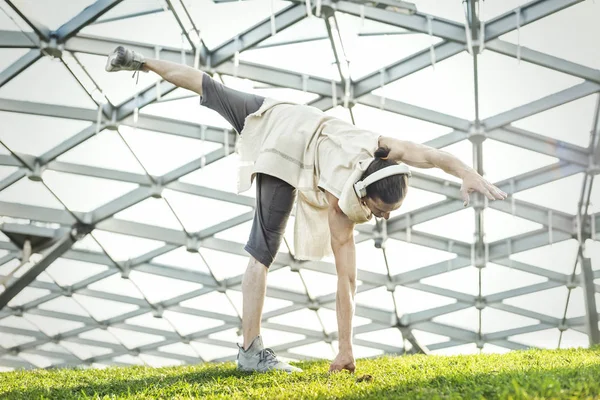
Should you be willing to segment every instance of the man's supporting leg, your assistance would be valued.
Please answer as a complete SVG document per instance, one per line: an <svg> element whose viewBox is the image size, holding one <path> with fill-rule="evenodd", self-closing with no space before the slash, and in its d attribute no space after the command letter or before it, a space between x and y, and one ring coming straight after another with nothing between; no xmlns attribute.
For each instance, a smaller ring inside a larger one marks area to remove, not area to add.
<svg viewBox="0 0 600 400"><path fill-rule="evenodd" d="M243 345L244 350L248 349L255 338L260 335L260 331L263 307L266 294L267 267L262 264L251 256L242 282L243 306L242 327L244 340Z"/></svg>

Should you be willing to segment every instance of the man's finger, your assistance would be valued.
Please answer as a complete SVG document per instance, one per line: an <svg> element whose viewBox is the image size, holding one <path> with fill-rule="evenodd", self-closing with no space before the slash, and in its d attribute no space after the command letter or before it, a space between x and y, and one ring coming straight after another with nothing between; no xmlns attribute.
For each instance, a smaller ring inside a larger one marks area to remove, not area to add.
<svg viewBox="0 0 600 400"><path fill-rule="evenodd" d="M500 190L495 186L490 184L488 187L488 188L493 195L495 199L499 200L503 200L506 198Z"/></svg>
<svg viewBox="0 0 600 400"><path fill-rule="evenodd" d="M466 207L469 205L470 201L470 197L467 191L462 189L461 188L461 193L463 201L463 206Z"/></svg>

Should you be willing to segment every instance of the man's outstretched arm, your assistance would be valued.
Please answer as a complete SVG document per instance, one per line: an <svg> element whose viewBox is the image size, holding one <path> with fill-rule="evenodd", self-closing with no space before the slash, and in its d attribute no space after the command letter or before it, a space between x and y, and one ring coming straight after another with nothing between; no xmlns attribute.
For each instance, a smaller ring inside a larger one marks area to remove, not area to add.
<svg viewBox="0 0 600 400"><path fill-rule="evenodd" d="M352 346L352 321L355 309L354 300L356 289L356 264L354 234L354 224L341 210L338 205L338 199L330 193L326 192L329 205L329 212L328 219L331 235L331 244L334 255L338 280L337 282L336 309L338 328L339 351L337 356L330 366L330 372L339 371L346 369L353 373L355 369L355 363Z"/></svg>
<svg viewBox="0 0 600 400"><path fill-rule="evenodd" d="M506 199L507 194L480 176L476 171L454 156L444 151L420 144L387 137L381 137L379 142L380 146L391 148L389 159L419 168L432 168L436 167L463 180L461 192L465 207L469 204L470 199L469 194L475 191L483 194L490 200L501 200Z"/></svg>

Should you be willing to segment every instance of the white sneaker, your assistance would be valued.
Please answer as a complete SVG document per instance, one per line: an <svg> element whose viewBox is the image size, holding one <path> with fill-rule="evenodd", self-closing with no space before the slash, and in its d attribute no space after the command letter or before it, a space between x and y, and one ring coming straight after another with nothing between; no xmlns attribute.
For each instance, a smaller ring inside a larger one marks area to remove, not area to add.
<svg viewBox="0 0 600 400"><path fill-rule="evenodd" d="M282 370L289 373L294 372L303 372L300 368L295 367L284 362L278 360L273 350L269 348L264 348L263 345L261 336L257 336L252 342L249 348L245 350L238 343L239 351L237 361L237 369L243 371L249 371L266 372L272 370Z"/></svg>
<svg viewBox="0 0 600 400"><path fill-rule="evenodd" d="M108 57L105 69L108 72L114 72L123 70L128 71L138 71L142 70L144 62L144 56L129 49L127 49L122 46L118 46Z"/></svg>

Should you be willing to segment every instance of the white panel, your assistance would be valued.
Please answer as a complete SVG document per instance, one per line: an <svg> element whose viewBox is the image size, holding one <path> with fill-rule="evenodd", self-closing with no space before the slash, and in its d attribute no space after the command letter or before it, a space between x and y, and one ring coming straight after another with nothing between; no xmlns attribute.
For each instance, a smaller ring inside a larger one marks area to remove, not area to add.
<svg viewBox="0 0 600 400"><path fill-rule="evenodd" d="M37 157L55 147L65 140L71 137L89 126L89 122L42 116L34 116L25 114L1 111L0 118L3 122L3 128L0 134L0 138L13 152L29 154Z"/></svg>
<svg viewBox="0 0 600 400"><path fill-rule="evenodd" d="M600 69L600 52L595 39L600 36L600 28L597 23L597 17L600 13L598 3L588 0L560 11L526 26L521 29L520 36L521 45L555 56L596 69ZM500 37L502 39L516 44L518 39L517 33L514 31Z"/></svg>
<svg viewBox="0 0 600 400"><path fill-rule="evenodd" d="M45 289L41 289L29 287L25 287L14 297L12 299L8 304L9 307L18 307L23 305L47 295L50 294L50 291Z"/></svg>
<svg viewBox="0 0 600 400"><path fill-rule="evenodd" d="M112 349L106 348L91 346L81 344L68 341L60 341L60 345L67 349L77 357L83 359L87 359L108 354L112 352Z"/></svg>
<svg viewBox="0 0 600 400"><path fill-rule="evenodd" d="M182 343L175 343L168 345L159 347L157 350L176 354L193 357L197 357L197 353L196 353L191 345Z"/></svg>
<svg viewBox="0 0 600 400"><path fill-rule="evenodd" d="M79 334L78 336L83 339L96 340L106 342L114 344L121 344L108 330L96 329L92 329L94 330L87 331Z"/></svg>
<svg viewBox="0 0 600 400"><path fill-rule="evenodd" d="M309 270L301 270L300 274L303 278L305 283L308 288L308 293L312 298L316 298L325 295L335 293L337 290L337 276L318 272Z"/></svg>
<svg viewBox="0 0 600 400"><path fill-rule="evenodd" d="M107 270L107 266L63 258L59 258L50 265L45 271L50 274L53 280L60 286L69 286Z"/></svg>
<svg viewBox="0 0 600 400"><path fill-rule="evenodd" d="M218 160L181 178L180 181L233 193L238 193L238 170L239 156L235 153ZM251 197L255 197L256 190L254 182L251 188L245 192L242 192L244 196ZM205 146L211 146L204 151L209 152L220 147L210 142L205 142Z"/></svg>
<svg viewBox="0 0 600 400"><path fill-rule="evenodd" d="M515 297L503 300L504 303L540 313L556 318L562 318L564 314L568 290L565 286L560 287L529 294Z"/></svg>
<svg viewBox="0 0 600 400"><path fill-rule="evenodd" d="M89 312L92 317L100 321L112 318L132 311L139 308L135 305L122 303L110 300L95 298L75 293L74 296L79 303Z"/></svg>
<svg viewBox="0 0 600 400"><path fill-rule="evenodd" d="M216 238L227 240L239 243L246 243L249 239L252 226L254 220L251 220L244 223L235 226L235 227L219 232L213 236ZM287 253L287 247L284 241L280 247L279 252ZM288 223L285 230L293 228L293 221L288 220ZM287 242L291 245L294 244L289 241ZM293 236L291 236L292 242L293 240ZM251 192L254 194L254 191Z"/></svg>
<svg viewBox="0 0 600 400"><path fill-rule="evenodd" d="M130 318L124 321L127 324L135 325L139 326L171 332L175 332L175 330L166 318L155 318L152 313L147 313L136 317Z"/></svg>
<svg viewBox="0 0 600 400"><path fill-rule="evenodd" d="M398 286L395 292L396 302L400 315L413 313L446 305L456 303L455 299L401 286Z"/></svg>
<svg viewBox="0 0 600 400"><path fill-rule="evenodd" d="M181 230L181 225L177 220L175 216L163 198L157 199L151 197L124 210L114 215L114 218L157 226L169 229ZM147 217L152 216L152 218Z"/></svg>
<svg viewBox="0 0 600 400"><path fill-rule="evenodd" d="M159 176L167 173L185 164L195 160L207 151L213 150L214 146L203 144L200 140L179 136L171 135L143 129L138 129L123 125L119 127L119 131L125 140L149 174Z"/></svg>
<svg viewBox="0 0 600 400"><path fill-rule="evenodd" d="M471 307L466 309L451 313L446 314L433 318L433 321L452 326L461 328L466 329L473 332L477 332L479 328L479 311L475 307Z"/></svg>
<svg viewBox="0 0 600 400"><path fill-rule="evenodd" d="M46 170L43 174L44 181L48 186L71 211L89 212L135 189L138 185L118 181L65 173Z"/></svg>
<svg viewBox="0 0 600 400"><path fill-rule="evenodd" d="M374 247L373 242L371 240L356 244L356 265L358 269L381 274L387 274L387 271L382 250Z"/></svg>
<svg viewBox="0 0 600 400"><path fill-rule="evenodd" d="M515 314L488 307L482 310L482 333L485 334L493 332L497 332L525 326L535 325L540 322L534 319L525 317Z"/></svg>
<svg viewBox="0 0 600 400"><path fill-rule="evenodd" d="M456 258L455 254L426 247L393 239L389 239L386 243L386 253L391 274L394 275L427 266L444 261Z"/></svg>
<svg viewBox="0 0 600 400"><path fill-rule="evenodd" d="M468 266L454 271L446 272L420 280L421 284L422 283L456 291L476 296L479 294L479 278L478 269L472 266Z"/></svg>
<svg viewBox="0 0 600 400"><path fill-rule="evenodd" d="M94 236L110 255L114 260L129 260L161 247L164 243L158 241L136 237L109 232L96 229L93 233Z"/></svg>
<svg viewBox="0 0 600 400"><path fill-rule="evenodd" d="M435 69L430 66L423 69L386 86L382 92L380 88L372 93L418 106L434 110L454 116L471 120L474 116L473 62L472 57L465 52L464 52L443 61L436 63Z"/></svg>
<svg viewBox="0 0 600 400"><path fill-rule="evenodd" d="M487 51L478 57L480 97L480 108L481 118L487 118L568 88L581 83L581 79L522 61L519 63L516 59Z"/></svg>
<svg viewBox="0 0 600 400"><path fill-rule="evenodd" d="M271 297L267 296L263 307L263 314L290 306L293 304L291 301L284 300ZM243 306L242 298L242 294L241 290L226 290L227 294L234 304L237 311L240 315L243 311L242 304Z"/></svg>
<svg viewBox="0 0 600 400"><path fill-rule="evenodd" d="M337 321L337 316L335 310L320 308L317 313L325 328L325 332L330 333L337 332L338 328ZM353 327L363 326L372 322L370 319L354 315L352 321Z"/></svg>
<svg viewBox="0 0 600 400"><path fill-rule="evenodd" d="M291 326L308 329L319 331L322 331L322 327L317 316L315 312L307 309L304 309L290 313L289 313L272 318L269 319L270 322Z"/></svg>
<svg viewBox="0 0 600 400"><path fill-rule="evenodd" d="M462 23L464 22L464 13L463 4L456 2L445 2L437 0L414 0L410 2L416 4L418 12L429 14L433 16L451 20ZM493 3L491 0L487 3Z"/></svg>
<svg viewBox="0 0 600 400"><path fill-rule="evenodd" d="M43 2L41 3L35 0L19 0L17 4L18 8L27 16L32 18L47 26L50 30L55 30L70 20L94 2L93 0L84 0L76 2L61 2L59 3L51 1Z"/></svg>
<svg viewBox="0 0 600 400"><path fill-rule="evenodd" d="M186 335L223 325L223 321L195 316L166 310L163 315L175 328L179 334Z"/></svg>
<svg viewBox="0 0 600 400"><path fill-rule="evenodd" d="M509 340L524 344L530 346L549 349L556 349L558 346L560 331L556 328L549 329L520 335L513 336L508 338Z"/></svg>
<svg viewBox="0 0 600 400"><path fill-rule="evenodd" d="M489 139L483 143L483 165L486 179L492 182L497 182L549 165L556 163L559 159L545 155L493 140Z"/></svg>
<svg viewBox="0 0 600 400"><path fill-rule="evenodd" d="M238 316L237 312L229 301L226 295L215 291L180 303L181 306L195 308L201 310L214 312L231 316Z"/></svg>
<svg viewBox="0 0 600 400"><path fill-rule="evenodd" d="M192 341L190 344L198 353L205 361L210 361L219 358L237 355L238 350L233 348L228 348Z"/></svg>
<svg viewBox="0 0 600 400"><path fill-rule="evenodd" d="M411 332L419 342L427 346L433 344L448 341L451 339L449 337L428 332L417 330L419 329L412 329Z"/></svg>
<svg viewBox="0 0 600 400"><path fill-rule="evenodd" d="M319 342L288 349L292 353L313 358L320 359L325 359L330 360L334 359L336 353L332 345L324 342Z"/></svg>
<svg viewBox="0 0 600 400"><path fill-rule="evenodd" d="M271 329L261 329L261 336L263 337L263 341L267 347L279 346L283 344L298 341L306 338L304 335L287 332L283 332Z"/></svg>
<svg viewBox="0 0 600 400"><path fill-rule="evenodd" d="M414 226L414 230L446 237L450 239L470 243L474 242L474 235L475 225L474 212L473 208L467 208Z"/></svg>
<svg viewBox="0 0 600 400"><path fill-rule="evenodd" d="M31 323L38 327L44 333L49 336L54 336L75 329L83 327L85 323L64 320L36 315L34 314L24 313L24 318L28 319Z"/></svg>
<svg viewBox="0 0 600 400"><path fill-rule="evenodd" d="M540 247L530 250L512 255L512 259L565 274L569 274L573 273L577 255L578 243L575 239L568 240Z"/></svg>
<svg viewBox="0 0 600 400"><path fill-rule="evenodd" d="M507 348L491 344L485 343L483 348L481 351L482 354L505 354L510 352L511 350Z"/></svg>
<svg viewBox="0 0 600 400"><path fill-rule="evenodd" d="M95 104L66 68L62 64L59 59L52 60L47 57L43 57L0 89L0 97L17 100L45 103L91 109L97 109Z"/></svg>
<svg viewBox="0 0 600 400"><path fill-rule="evenodd" d="M389 293L385 287L379 287L374 289L362 292L356 294L355 299L357 305L362 305L374 308L385 310L390 312L394 311L394 308L391 291Z"/></svg>
<svg viewBox="0 0 600 400"><path fill-rule="evenodd" d="M489 243L505 239L542 228L542 224L535 223L519 217L489 208L485 208L484 211L484 218L486 241Z"/></svg>
<svg viewBox="0 0 600 400"><path fill-rule="evenodd" d="M199 272L202 273L211 274L199 253L188 252L185 247L179 247L179 248L154 258L152 262L156 263Z"/></svg>
<svg viewBox="0 0 600 400"><path fill-rule="evenodd" d="M564 178L520 192L515 195L516 199L522 200L542 206L571 214L577 214L577 205L579 201L583 179L583 172L569 177Z"/></svg>
<svg viewBox="0 0 600 400"><path fill-rule="evenodd" d="M447 198L441 195L423 190L413 187L411 187L409 182L407 194L399 209L390 213L390 219L428 206L444 200Z"/></svg>
<svg viewBox="0 0 600 400"><path fill-rule="evenodd" d="M589 342L589 338L587 335L577 331L571 330L573 329L569 329L563 332L560 349L567 348L588 348L590 344Z"/></svg>
<svg viewBox="0 0 600 400"><path fill-rule="evenodd" d="M243 206L179 192L172 191L168 189L164 191L163 196L167 199L177 215L187 230L191 232L199 231L213 226L252 210L250 207Z"/></svg>
<svg viewBox="0 0 600 400"><path fill-rule="evenodd" d="M589 144L590 135L597 98L595 94L568 103L517 121L512 124L517 127L531 131L555 139L575 144L582 147L587 147Z"/></svg>
<svg viewBox="0 0 600 400"><path fill-rule="evenodd" d="M248 261L247 257L244 257L228 253L201 248L200 252L210 269L215 276L217 280L221 281L221 280L241 275L245 272Z"/></svg>
<svg viewBox="0 0 600 400"><path fill-rule="evenodd" d="M539 283L546 282L547 278L525 272L491 263L488 263L482 271L482 295L485 296L518 288L533 285Z"/></svg>
<svg viewBox="0 0 600 400"><path fill-rule="evenodd" d="M38 327L31 322L27 319L23 317L19 317L11 315L0 319L0 326L3 326L23 329L35 331L39 331Z"/></svg>
<svg viewBox="0 0 600 400"><path fill-rule="evenodd" d="M130 273L130 279L144 294L147 299L150 303L159 303L170 299L196 290L201 289L203 285L176 279L140 272L135 270Z"/></svg>
<svg viewBox="0 0 600 400"><path fill-rule="evenodd" d="M123 295L136 298L143 298L142 294L140 293L129 279L122 278L120 273L116 273L106 278L88 285L89 290L90 289L119 295Z"/></svg>
<svg viewBox="0 0 600 400"><path fill-rule="evenodd" d="M2 48L0 51L0 71L3 71L30 51L29 49L11 48ZM2 25L3 20L0 19L0 29L6 29ZM1 18L6 16L3 14Z"/></svg>
<svg viewBox="0 0 600 400"><path fill-rule="evenodd" d="M377 343L385 344L390 346L394 346L399 348L403 348L403 338L401 333L398 329L394 328L389 328L387 329L354 335L357 339L361 339Z"/></svg>
<svg viewBox="0 0 600 400"><path fill-rule="evenodd" d="M4 333L0 335L0 347L7 349L22 345L23 344L31 342L37 340L33 337L25 336L14 334L4 334Z"/></svg>
<svg viewBox="0 0 600 400"><path fill-rule="evenodd" d="M268 287L282 288L293 291L299 293L305 294L306 290L299 275L295 272L292 272L289 267L285 267L268 273Z"/></svg>
<svg viewBox="0 0 600 400"><path fill-rule="evenodd" d="M56 209L63 209L62 205L41 182L36 182L32 181L27 178L22 178L22 179L0 192L0 201L27 205L38 206Z"/></svg>
<svg viewBox="0 0 600 400"><path fill-rule="evenodd" d="M165 337L154 335L111 327L106 328L114 335L118 338L121 343L129 349L137 348L145 345L162 341Z"/></svg>
<svg viewBox="0 0 600 400"><path fill-rule="evenodd" d="M82 29L81 34L106 37L118 40L123 40L149 44L153 46L181 48L181 30L175 19L170 12L162 12L160 13L147 15L129 19L121 20L94 25L89 25ZM161 30L148 29L148 27L155 27L160 26ZM154 2L157 9L161 7L160 3ZM185 48L189 48L187 41Z"/></svg>
<svg viewBox="0 0 600 400"><path fill-rule="evenodd" d="M39 305L38 308L42 310L47 310L89 317L88 312L84 309L72 298L64 296L61 296L54 299Z"/></svg>

